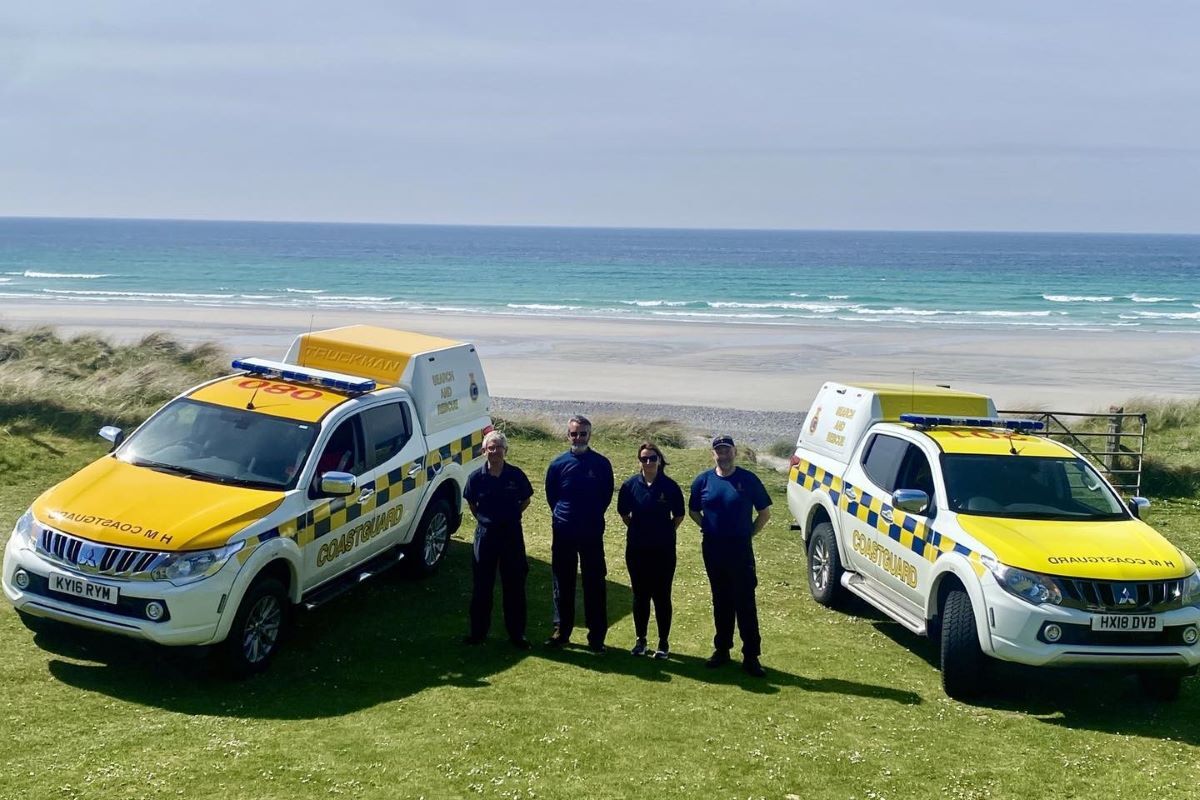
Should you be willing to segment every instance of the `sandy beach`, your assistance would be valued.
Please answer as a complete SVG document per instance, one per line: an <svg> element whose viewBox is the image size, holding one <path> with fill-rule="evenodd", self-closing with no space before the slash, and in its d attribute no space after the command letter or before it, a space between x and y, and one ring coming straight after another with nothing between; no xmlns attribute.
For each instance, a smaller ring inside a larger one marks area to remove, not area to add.
<svg viewBox="0 0 1200 800"><path fill-rule="evenodd" d="M948 384L993 395L1000 408L1070 411L1102 410L1136 396L1185 397L1200 394L1200 341L1195 334L968 326L788 325L723 324L436 313L386 313L258 308L244 309L171 305L0 304L0 325L11 328L47 324L67 335L90 331L125 342L155 331L166 331L188 343L215 341L234 355L281 357L294 335L309 329L363 323L415 330L475 342L485 363L491 394L526 412L550 400L555 408L601 405L613 411L629 404L740 410L781 415L769 425L806 410L820 383L830 379Z"/></svg>

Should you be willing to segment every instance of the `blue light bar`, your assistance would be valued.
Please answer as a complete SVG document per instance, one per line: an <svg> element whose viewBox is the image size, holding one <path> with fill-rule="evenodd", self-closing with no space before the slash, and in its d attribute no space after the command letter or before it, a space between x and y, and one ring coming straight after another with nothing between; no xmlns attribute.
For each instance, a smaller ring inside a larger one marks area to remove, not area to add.
<svg viewBox="0 0 1200 800"><path fill-rule="evenodd" d="M1025 419L983 418L926 415L918 414L901 414L899 420L923 428L929 428L939 426L946 426L992 428L997 428L1015 431L1036 431L1045 429L1045 424L1041 421Z"/></svg>
<svg viewBox="0 0 1200 800"><path fill-rule="evenodd" d="M253 374L280 378L291 381L315 385L350 393L363 393L375 390L377 383L373 380L339 373L257 358L239 358L232 361L232 368Z"/></svg>

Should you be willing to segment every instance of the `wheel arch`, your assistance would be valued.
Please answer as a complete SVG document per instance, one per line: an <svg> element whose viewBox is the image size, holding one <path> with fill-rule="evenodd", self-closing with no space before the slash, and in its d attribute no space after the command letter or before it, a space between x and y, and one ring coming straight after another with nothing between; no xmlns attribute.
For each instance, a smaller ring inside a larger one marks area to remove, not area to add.
<svg viewBox="0 0 1200 800"><path fill-rule="evenodd" d="M276 578L284 585L289 599L293 604L300 603L303 588L301 578L303 556L298 545L292 539L276 538L261 545L252 552L241 568L222 606L221 619L212 642L222 641L227 637L235 615L246 593L253 584L264 575Z"/></svg>
<svg viewBox="0 0 1200 800"><path fill-rule="evenodd" d="M926 594L925 613L927 625L936 619L940 621L947 595L956 588L965 591L971 603L972 610L976 623L976 629L981 649L986 653L994 652L990 636L990 621L988 617L986 601L979 578L972 564L963 556L956 554L947 554L938 559L929 592Z"/></svg>

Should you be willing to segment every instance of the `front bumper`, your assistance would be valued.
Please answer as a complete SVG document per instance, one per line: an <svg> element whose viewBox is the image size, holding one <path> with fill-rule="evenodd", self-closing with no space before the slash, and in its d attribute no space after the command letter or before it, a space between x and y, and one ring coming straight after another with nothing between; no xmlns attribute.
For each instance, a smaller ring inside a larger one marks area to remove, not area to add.
<svg viewBox="0 0 1200 800"><path fill-rule="evenodd" d="M1188 607L1159 613L1163 630L1153 634L1092 632L1090 628L1093 613L1077 609L1048 605L1034 606L1007 593L992 581L984 580L984 592L988 627L994 658L1034 666L1083 666L1188 669L1200 665L1200 643L1189 646L1183 643L1182 634L1185 627L1200 626L1200 608ZM1055 623L1065 631L1060 642L1050 643L1039 636L1047 623Z"/></svg>
<svg viewBox="0 0 1200 800"><path fill-rule="evenodd" d="M11 536L6 547L0 581L5 595L17 610L27 614L83 627L132 637L170 646L199 645L212 643L218 631L221 617L240 565L232 557L214 576L183 586L177 586L165 581L136 581L116 579L76 572L45 559L32 549L19 544ZM51 591L47 586L51 571L77 575L89 581L117 587L120 600L116 606ZM152 621L145 616L145 605L153 599L162 603L168 611L162 620ZM23 591L15 585L13 577L18 569L24 569L31 577L30 585Z"/></svg>

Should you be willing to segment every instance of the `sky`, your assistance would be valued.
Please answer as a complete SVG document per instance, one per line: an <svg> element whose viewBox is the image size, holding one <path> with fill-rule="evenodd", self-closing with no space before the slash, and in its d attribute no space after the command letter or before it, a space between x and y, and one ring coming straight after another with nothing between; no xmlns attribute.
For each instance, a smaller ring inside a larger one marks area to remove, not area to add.
<svg viewBox="0 0 1200 800"><path fill-rule="evenodd" d="M474 224L716 228L1200 232L1200 5L1189 0L1011 0L1001 3L899 1L631 2L457 2L217 0L6 0L0 7L0 216L60 216Z"/></svg>

